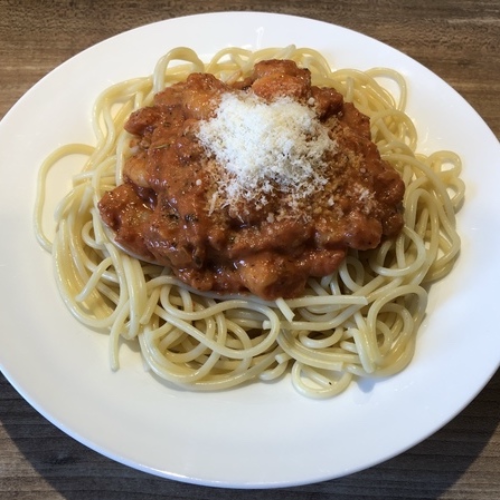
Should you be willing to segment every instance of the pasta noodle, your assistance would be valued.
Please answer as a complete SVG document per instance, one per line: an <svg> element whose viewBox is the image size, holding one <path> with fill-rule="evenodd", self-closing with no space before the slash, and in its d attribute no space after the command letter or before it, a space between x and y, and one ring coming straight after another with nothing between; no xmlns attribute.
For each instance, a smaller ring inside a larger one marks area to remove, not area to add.
<svg viewBox="0 0 500 500"><path fill-rule="evenodd" d="M96 101L93 117L96 146L72 144L55 151L40 168L35 215L36 234L41 245L53 255L59 292L73 315L88 327L110 332L110 363L113 369L119 368L120 339L137 340L147 366L166 381L195 390L221 390L255 379L270 381L288 374L299 393L316 398L327 398L343 392L356 377L393 375L405 368L413 357L418 329L425 315L428 285L449 273L460 251L460 240L455 228L455 214L463 201L464 187L460 178L461 160L454 152L438 151L426 157L417 152L418 140L416 129L405 111L407 89L403 77L394 70L379 68L363 71L348 69L332 70L326 60L313 49L290 47L252 52L238 48L223 49L205 65L191 49L176 48L159 60L152 75L119 83L104 91ZM171 84L184 80L190 72L209 72L229 83L248 75L257 61L272 58L291 59L312 71L312 85L333 87L370 119L372 137L384 159L396 168L405 182L405 225L399 236L383 242L376 251L351 251L337 272L321 279L309 279L306 294L300 298L267 302L252 296L219 296L190 289L164 268L136 259L117 247L95 208L103 193L121 183L122 164L129 153L129 136L122 127L131 112L150 103L154 94ZM84 154L87 158L84 169L74 177L72 189L60 203L56 212L57 227L54 241L50 241L43 228L47 174L62 157ZM379 83L389 78L398 89L396 98Z"/></svg>

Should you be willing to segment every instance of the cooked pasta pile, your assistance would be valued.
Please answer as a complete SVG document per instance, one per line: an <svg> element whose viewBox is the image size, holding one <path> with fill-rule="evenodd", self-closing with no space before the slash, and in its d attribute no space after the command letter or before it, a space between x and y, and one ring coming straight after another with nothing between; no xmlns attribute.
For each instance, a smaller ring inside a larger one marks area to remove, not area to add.
<svg viewBox="0 0 500 500"><path fill-rule="evenodd" d="M223 49L206 64L189 48L176 48L159 60L152 75L122 82L104 91L96 101L93 118L96 145L71 144L57 150L41 165L35 214L36 231L39 242L53 257L59 290L67 306L79 321L91 328L110 332L110 364L114 370L119 366L120 339L138 340L146 365L166 381L195 390L218 390L233 387L251 380L271 381L286 375L301 394L316 398L328 398L343 392L356 377L387 376L403 370L413 358L418 329L425 315L429 284L449 274L460 251L460 240L455 228L455 214L463 201L464 187L460 178L461 160L454 152L438 151L426 157L419 153L416 127L405 113L407 88L403 77L394 70L377 68L369 70L335 69L316 51L292 46L281 49L267 49L254 52L237 48ZM153 95L169 85L184 80L190 72L208 72L229 83L249 75L257 61L274 58L291 59L312 71L312 85L334 88L370 118L372 138L383 157L399 172L405 183L405 225L399 236L383 242L376 251L351 251L337 272L321 279L310 279L304 297L270 302L249 295L219 296L190 289L165 268L141 261L118 248L100 218L96 205L105 192L121 183L122 166L128 155L130 137L122 127L132 111L152 103ZM73 187L56 209L56 232L53 242L46 236L43 226L47 175L63 156L86 155L85 167L74 177ZM394 98L380 83L388 80L399 87Z"/></svg>

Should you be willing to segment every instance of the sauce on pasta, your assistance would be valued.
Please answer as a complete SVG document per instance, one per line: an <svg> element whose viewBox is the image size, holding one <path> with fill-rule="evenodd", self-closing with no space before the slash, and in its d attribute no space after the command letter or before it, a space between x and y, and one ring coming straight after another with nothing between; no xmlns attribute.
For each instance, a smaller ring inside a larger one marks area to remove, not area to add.
<svg viewBox="0 0 500 500"><path fill-rule="evenodd" d="M382 159L370 136L369 119L333 89L311 85L311 72L288 60L268 60L257 63L248 78L230 85L207 73L193 73L186 80L169 87L155 95L153 104L134 112L125 124L125 128L133 137L131 146L133 154L124 165L123 184L104 194L99 203L100 214L121 246L151 262L169 267L180 279L198 290L231 293L249 292L267 300L302 296L309 277L325 277L337 270L349 249L364 250L376 248L384 237L396 236L403 226L402 204L405 184L397 171ZM234 135L242 138L234 147Z"/></svg>

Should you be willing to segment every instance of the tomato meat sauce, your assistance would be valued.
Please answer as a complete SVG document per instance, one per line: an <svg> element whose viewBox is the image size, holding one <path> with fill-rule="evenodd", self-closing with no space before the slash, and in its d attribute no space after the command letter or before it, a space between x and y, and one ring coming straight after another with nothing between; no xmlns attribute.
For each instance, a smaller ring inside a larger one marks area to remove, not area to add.
<svg viewBox="0 0 500 500"><path fill-rule="evenodd" d="M323 277L337 270L349 249L367 250L376 248L384 238L397 235L403 225L404 183L395 169L382 159L370 136L369 119L333 89L313 87L309 70L300 68L292 61L270 60L257 63L251 76L234 84L226 84L210 74L196 73L156 94L152 105L132 113L125 126L131 137L131 155L124 164L123 184L104 194L99 203L100 218L114 233L117 244L146 261L169 267L178 278L197 290L224 294L249 292L267 300L303 296L308 277ZM289 122L294 131L282 142L284 121ZM230 149L230 134L239 134L242 140ZM266 132L253 131L265 124ZM245 146L255 148L244 155ZM239 111L233 105L246 106Z"/></svg>

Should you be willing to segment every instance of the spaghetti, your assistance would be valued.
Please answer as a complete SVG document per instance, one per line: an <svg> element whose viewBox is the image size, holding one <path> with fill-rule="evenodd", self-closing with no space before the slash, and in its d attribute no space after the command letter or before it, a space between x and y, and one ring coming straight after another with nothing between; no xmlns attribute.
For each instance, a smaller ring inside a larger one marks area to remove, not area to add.
<svg viewBox="0 0 500 500"><path fill-rule="evenodd" d="M252 52L237 48L223 49L205 65L191 49L177 47L158 61L152 76L125 81L104 91L96 101L93 118L96 146L68 145L54 152L40 168L35 215L36 234L40 243L53 257L59 291L70 311L84 325L110 333L110 364L117 370L120 339L137 340L147 366L167 381L196 390L221 390L255 379L270 381L290 372L293 385L303 395L318 398L331 397L344 391L355 377L394 375L406 367L414 354L417 331L425 314L428 284L449 274L459 253L461 242L455 228L455 214L463 201L464 186L460 178L461 160L454 152L438 151L427 157L417 153L417 131L405 112L406 84L401 75L392 70L378 68L362 72L350 69L332 70L326 60L315 50L290 47ZM123 163L130 154L130 135L122 128L130 113L151 103L154 95L166 87L185 80L191 72L207 72L230 84L250 74L256 62L268 59L289 59L311 71L313 85L334 88L370 119L372 137L383 159L390 163L400 174L405 184L405 226L398 236L384 241L376 250L362 251L350 250L337 272L323 278L308 280L305 294L299 298L266 301L250 295L223 296L195 291L170 273L170 269L142 261L117 248L96 207L105 192L121 184ZM42 225L48 171L62 158L72 154L86 155L87 161L81 172L74 177L72 188L56 209L57 226L54 241L48 240ZM398 86L397 100L378 81L388 78Z"/></svg>

